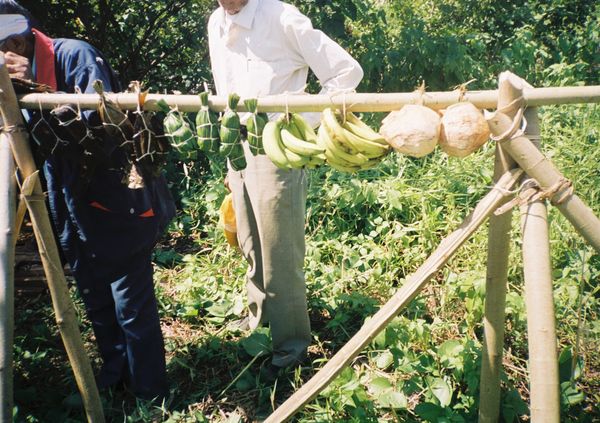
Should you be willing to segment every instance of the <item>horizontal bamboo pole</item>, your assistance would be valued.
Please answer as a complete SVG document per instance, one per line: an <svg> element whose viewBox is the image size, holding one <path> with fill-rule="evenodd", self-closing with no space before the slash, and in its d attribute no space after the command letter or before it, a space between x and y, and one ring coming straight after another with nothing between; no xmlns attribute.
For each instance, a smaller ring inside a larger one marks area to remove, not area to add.
<svg viewBox="0 0 600 423"><path fill-rule="evenodd" d="M340 93L328 95L294 94L260 97L258 103L258 112L282 112L286 110L297 112L316 112L332 106L358 112L384 112L400 109L403 105L421 102L432 109L442 109L461 101L469 101L481 108L496 108L499 92L495 90L461 92L457 90L445 92L426 92L422 94L416 91L409 93ZM530 106L538 106L552 104L587 103L600 103L600 86L585 86L583 87L554 87L525 89L523 93L526 104ZM81 108L92 109L97 107L99 96L95 94L78 94L36 93L19 96L19 103L22 108L33 109L50 109L65 103L79 104ZM200 107L199 95L170 95L148 94L144 106L145 110L158 110L157 101L162 98L171 106L185 112L197 112ZM108 94L108 98L113 101L122 109L135 110L138 104L138 95L133 93ZM223 111L227 104L227 98L220 96L210 96L209 103L214 111ZM242 112L247 111L241 100L238 110Z"/></svg>
<svg viewBox="0 0 600 423"><path fill-rule="evenodd" d="M371 341L398 313L405 306L414 298L426 283L430 279L438 272L460 247L504 200L510 189L523 173L520 169L514 169L504 174L485 197L478 204L471 214L465 218L461 226L443 240L438 247L418 269L414 274L410 275L392 298L386 302L372 318L362 326L358 332L307 382L267 418L264 423L277 423L285 421L291 417L307 403L317 396L319 392L327 386Z"/></svg>

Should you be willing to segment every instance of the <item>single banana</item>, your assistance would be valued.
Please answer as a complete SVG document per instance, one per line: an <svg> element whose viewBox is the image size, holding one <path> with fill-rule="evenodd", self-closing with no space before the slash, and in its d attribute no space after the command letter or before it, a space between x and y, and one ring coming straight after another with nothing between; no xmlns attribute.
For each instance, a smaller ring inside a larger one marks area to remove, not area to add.
<svg viewBox="0 0 600 423"><path fill-rule="evenodd" d="M286 128L282 128L281 133L281 138L282 142L286 149L291 151L299 155L304 156L312 156L316 154L323 153L325 152L325 148L323 148L317 145L299 138L295 136Z"/></svg>
<svg viewBox="0 0 600 423"><path fill-rule="evenodd" d="M262 133L263 139L263 146L265 153L276 167L283 169L289 169L291 166L285 153L280 134L282 121L279 119L275 121L269 121L265 126Z"/></svg>
<svg viewBox="0 0 600 423"><path fill-rule="evenodd" d="M317 135L315 131L301 115L297 113L291 113L290 119L293 124L297 127L300 132L301 137L300 138L312 143L316 143Z"/></svg>
<svg viewBox="0 0 600 423"><path fill-rule="evenodd" d="M363 170L370 169L374 167L379 164L382 160L382 157L378 158L374 158L370 159L365 163L362 166L361 164L361 169Z"/></svg>
<svg viewBox="0 0 600 423"><path fill-rule="evenodd" d="M326 160L326 158L324 154L316 154L318 155L311 156L309 161L306 165L306 167L312 169L324 164Z"/></svg>
<svg viewBox="0 0 600 423"><path fill-rule="evenodd" d="M389 145L382 136L361 120L355 115L351 112L346 114L346 121L344 125L348 130L361 137L377 143L383 145Z"/></svg>
<svg viewBox="0 0 600 423"><path fill-rule="evenodd" d="M355 166L359 166L365 163L369 159L360 153L351 154L340 148L333 142L329 132L322 124L318 131L317 137L318 143L321 147L325 147L325 155L328 161L337 161L340 165Z"/></svg>
<svg viewBox="0 0 600 423"><path fill-rule="evenodd" d="M354 154L358 153L358 150L348 142L346 138L345 139L344 129L338 121L334 111L330 108L325 108L322 113L322 123L321 127L325 127L329 135L329 137L332 143L337 146L338 149L342 149L350 154Z"/></svg>
<svg viewBox="0 0 600 423"><path fill-rule="evenodd" d="M358 151L366 156L370 158L380 157L388 153L389 149L389 145L382 145L359 136L352 132L342 127L342 129L345 139Z"/></svg>
<svg viewBox="0 0 600 423"><path fill-rule="evenodd" d="M289 164L292 168L301 168L309 162L310 158L309 156L304 156L297 154L290 150L285 149L284 152L285 155Z"/></svg>
<svg viewBox="0 0 600 423"><path fill-rule="evenodd" d="M361 169L361 167L359 166L350 166L340 165L339 163L329 162L328 161L329 164L332 168L341 172L348 173L353 173Z"/></svg>

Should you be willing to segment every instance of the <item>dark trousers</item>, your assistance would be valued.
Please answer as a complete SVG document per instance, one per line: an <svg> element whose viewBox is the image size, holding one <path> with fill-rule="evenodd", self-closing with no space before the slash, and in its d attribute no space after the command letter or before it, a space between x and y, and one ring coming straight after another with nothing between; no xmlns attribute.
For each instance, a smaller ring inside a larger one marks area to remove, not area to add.
<svg viewBox="0 0 600 423"><path fill-rule="evenodd" d="M84 195L76 196L69 188L77 177L77 169L73 170L69 161L47 160L45 167L49 204L58 238L64 253L71 267L95 334L103 364L97 379L100 388L113 385L123 381L128 384L136 396L147 399L166 396L168 389L166 376L165 353L153 283L151 252L162 225L170 216L161 213L151 217L139 217L140 213L152 206L157 214L161 209L159 201L148 203L135 200L139 197L135 191L127 192L119 181L109 174L100 176L90 186L88 192L103 198L103 203L111 208L109 212L90 205L92 199ZM169 204L166 197L164 203Z"/></svg>
<svg viewBox="0 0 600 423"><path fill-rule="evenodd" d="M122 380L127 383L138 397L149 399L156 397L164 397L168 392L164 346L160 325L152 277L151 251L143 251L132 257L127 257L127 262L115 263L103 263L99 260L87 260L80 256L76 265L75 278L86 308L88 317L92 324L103 361L103 365L98 378L99 387L114 385Z"/></svg>

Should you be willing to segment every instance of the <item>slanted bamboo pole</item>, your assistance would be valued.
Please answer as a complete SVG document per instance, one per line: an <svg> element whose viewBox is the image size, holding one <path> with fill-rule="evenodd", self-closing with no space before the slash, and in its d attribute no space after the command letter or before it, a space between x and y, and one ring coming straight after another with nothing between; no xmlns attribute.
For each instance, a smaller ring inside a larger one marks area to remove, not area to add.
<svg viewBox="0 0 600 423"><path fill-rule="evenodd" d="M33 192L33 197L28 200L27 204L49 288L59 330L74 372L75 378L82 397L89 422L104 422L104 416L97 387L93 375L92 368L84 348L74 307L69 296L68 288L48 214L43 197L43 193L29 145L18 103L5 64L4 54L0 53L0 110L4 125L4 134L9 140L13 156L24 179L22 192Z"/></svg>
<svg viewBox="0 0 600 423"><path fill-rule="evenodd" d="M600 254L600 221L593 212L574 192L568 181L526 136L516 136L499 142L526 173L537 181L542 189L549 192L554 205L561 211L574 227L595 250ZM487 117L492 134L499 136L507 133L513 126L513 120L499 110ZM518 77L510 81L517 87L523 83Z"/></svg>
<svg viewBox="0 0 600 423"><path fill-rule="evenodd" d="M293 112L303 112L320 111L328 107L341 108L345 106L347 110L359 112L383 112L400 109L404 105L420 102L424 105L433 109L442 109L460 101L469 101L480 108L495 108L497 104L498 92L494 90L476 91L466 91L457 90L448 92L379 93L339 93L327 95L277 95L258 98L258 112L282 112L286 110ZM527 106L537 106L551 104L584 103L600 103L600 86L587 86L585 87L557 87L525 89L523 93ZM87 109L94 109L98 106L99 96L95 94L71 94L37 93L21 96L19 100L21 107L31 109L51 109L60 104L72 103ZM162 98L171 106L185 112L197 112L201 106L198 95L170 95L148 94L143 107L147 110L158 110L157 101ZM138 106L138 95L131 93L119 93L106 96L123 109L136 110ZM227 104L227 98L222 96L211 96L209 100L210 107L216 111L224 111ZM243 101L240 101L239 112L246 112Z"/></svg>
<svg viewBox="0 0 600 423"><path fill-rule="evenodd" d="M523 242L522 247L527 317L530 385L530 415L532 423L558 423L560 416L559 382L557 348L550 253L546 204L543 200L538 199L521 206L521 222ZM528 134L535 140L540 135L537 111L534 107L526 111L525 116L527 123Z"/></svg>
<svg viewBox="0 0 600 423"><path fill-rule="evenodd" d="M335 378L343 368L351 362L366 345L397 315L399 311L413 299L423 287L445 264L460 247L504 200L506 193L521 176L523 172L519 169L514 169L503 175L488 194L481 200L469 216L465 218L460 227L443 240L438 247L418 269L414 274L410 275L402 286L387 303L382 306L379 310L316 374L267 418L264 423L282 422L288 419L311 400Z"/></svg>
<svg viewBox="0 0 600 423"><path fill-rule="evenodd" d="M512 209L498 216L492 215L489 221L485 305L483 326L484 332L482 351L482 364L480 378L480 392L479 423L494 423L498 421L500 406L500 398L501 392L500 379L502 368L503 347L504 343L505 308L510 247L510 234L512 223ZM522 95L522 91L506 81L505 74L501 74L499 78L498 103L497 108L503 109L509 106L514 100ZM496 146L494 170L494 181L498 180L506 171L515 168L516 163L504 150L499 142ZM512 118L515 114L517 109L512 109L505 112Z"/></svg>
<svg viewBox="0 0 600 423"><path fill-rule="evenodd" d="M14 278L15 244L14 239L16 235L14 231L16 183L14 177L14 163L7 136L0 131L0 229L1 233L0 240L0 362L0 398L1 402L0 417L0 423L7 423L12 422L13 404L13 341L14 319ZM0 118L0 127L2 123Z"/></svg>

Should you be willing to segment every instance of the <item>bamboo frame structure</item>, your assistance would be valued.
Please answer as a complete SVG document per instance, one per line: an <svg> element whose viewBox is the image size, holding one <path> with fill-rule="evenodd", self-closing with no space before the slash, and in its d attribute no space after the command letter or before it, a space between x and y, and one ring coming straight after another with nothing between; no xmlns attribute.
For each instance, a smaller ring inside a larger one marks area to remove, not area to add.
<svg viewBox="0 0 600 423"><path fill-rule="evenodd" d="M594 215L593 211L575 194L568 180L556 168L550 160L546 158L526 136L515 136L501 141L502 145L524 171L537 182L542 190L547 193L559 211L569 220L572 225L580 234L596 251L600 254L600 219ZM505 134L513 127L513 120L504 113L497 111L488 120L491 132L498 136Z"/></svg>
<svg viewBox="0 0 600 423"><path fill-rule="evenodd" d="M480 394L479 423L496 423L498 418L500 405L500 382L502 363L504 339L505 309L507 283L508 279L508 267L510 248L510 234L512 223L512 209L503 214L490 216L488 233L488 245L486 283L486 292L483 323L484 329L484 335L482 343L482 365L480 377ZM516 167L516 163L505 151L501 144L497 143L495 152L494 177L494 182L505 172ZM504 73L499 78L498 110L509 107L513 100L521 95L521 91L516 91L513 86L505 81ZM517 110L508 110L509 115L513 118Z"/></svg>
<svg viewBox="0 0 600 423"><path fill-rule="evenodd" d="M479 108L496 108L498 96L497 90L477 91L468 91L457 90L450 92L376 93L342 93L327 95L277 95L258 98L258 112L281 112L287 110L291 112L310 112L321 111L327 107L344 108L349 111L362 112L386 112L399 109L404 105L418 103L433 109L443 109L452 104L462 101L469 101ZM600 102L600 86L533 88L523 90L524 101L529 106L539 106L551 104L596 103ZM93 109L97 107L100 97L96 94L69 94L37 93L24 95L19 98L20 107L31 109L51 109L60 104L77 104L82 108ZM170 95L148 94L143 105L145 110L158 110L157 101L163 99L172 107L176 107L183 112L197 112L200 108L199 95ZM107 93L106 97L117 104L121 109L136 110L138 106L138 94L121 93L115 94ZM216 111L224 111L227 105L227 97L209 96L209 106ZM247 112L241 100L238 112Z"/></svg>
<svg viewBox="0 0 600 423"><path fill-rule="evenodd" d="M505 201L505 196L522 174L521 169L516 169L506 172L488 193L478 204L473 211L454 232L444 239L436 249L416 272L408 277L400 289L359 330L317 373L268 417L263 423L273 423L286 421L299 409L311 400L337 376L344 366L348 365L397 314L404 307L414 298L423 287L445 264L472 235L496 208Z"/></svg>
<svg viewBox="0 0 600 423"><path fill-rule="evenodd" d="M0 340L2 340L0 347L0 399L1 403L0 416L0 423L8 423L13 421L13 367L12 363L13 355L14 307L14 277L15 243L13 238L17 238L14 231L16 182L14 176L14 163L7 135L0 132L0 231L0 289Z"/></svg>
<svg viewBox="0 0 600 423"><path fill-rule="evenodd" d="M516 109L504 109L522 95L519 106L539 106L549 104L600 103L600 86L545 88L532 88L508 72L500 76L499 90L370 94L340 93L332 95L282 95L259 98L259 112L309 112L320 111L327 107L341 108L357 112L385 112L398 109L407 104L418 103L434 109L442 109L460 101L469 101L479 108L499 108L488 120L492 133L502 139L498 142L494 174L495 185L458 229L442 241L436 250L396 293L323 368L272 414L265 422L277 422L286 420L317 395L389 322L422 288L484 221L490 218L485 322L484 359L481 382L490 388L481 396L480 421L497 421L500 395L499 386L503 339L504 313L511 219L510 214L499 217L490 217L493 211L507 201L508 191L525 172L538 183L541 188L591 245L600 252L600 221L572 190L563 177L526 136L513 136ZM550 260L542 263L544 276L539 278L532 277L538 266L532 258L533 245L542 237L548 245L547 234L543 235L545 205L539 201L522 208L524 242L524 263L526 260L526 289L551 288L546 269ZM93 94L25 94L19 98L20 107L32 109L50 109L63 104L76 104L83 109L96 109L100 96ZM170 95L148 94L143 107L147 110L157 110L156 102L161 99L183 112L196 112L200 106L200 99L194 95ZM27 143L13 143L13 153L23 174L30 175L21 188L22 194L35 196L40 194L39 183L28 161L18 161L31 152L17 151ZM106 95L122 109L138 109L138 98L137 94L119 93ZM34 208L27 202L37 236L43 238L41 208ZM554 421L555 410L532 413L532 421ZM226 108L227 98L212 96L209 100L212 110L221 111ZM4 99L0 95L0 108L14 110L19 107L6 107ZM540 364L536 374L552 365L546 362ZM532 386L544 386L532 378ZM549 320L546 316L543 326L547 329ZM10 135L17 138L23 135L18 132ZM547 248L541 252L544 257L548 257ZM48 246L38 240L41 249ZM532 326L531 330L536 333L540 328ZM18 213L16 227L20 224ZM244 112L245 108L240 106L239 111ZM507 133L511 136L499 137ZM532 393L532 411L534 406Z"/></svg>
<svg viewBox="0 0 600 423"><path fill-rule="evenodd" d="M50 221L37 171L29 145L18 103L5 63L4 55L0 53L0 112L4 122L3 133L8 140L15 160L24 180L21 192L32 192L32 197L24 197L33 225L35 235L50 291L57 324L70 361L83 402L89 422L105 422L99 395L90 362L85 352L74 307L70 299L67 284Z"/></svg>

